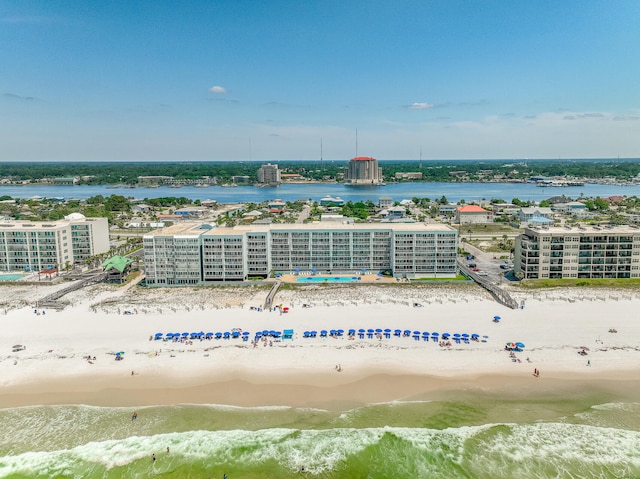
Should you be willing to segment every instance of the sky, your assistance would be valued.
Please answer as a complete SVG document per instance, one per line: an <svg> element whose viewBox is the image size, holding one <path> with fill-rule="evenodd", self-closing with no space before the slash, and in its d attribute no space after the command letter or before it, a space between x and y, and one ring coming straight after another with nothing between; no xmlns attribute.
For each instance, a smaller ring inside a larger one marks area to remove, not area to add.
<svg viewBox="0 0 640 479"><path fill-rule="evenodd" d="M74 1L3 0L0 4L0 161L215 161L342 160L357 156L372 156L380 160L417 159L549 159L640 157L640 0L481 0L342 0Z"/></svg>

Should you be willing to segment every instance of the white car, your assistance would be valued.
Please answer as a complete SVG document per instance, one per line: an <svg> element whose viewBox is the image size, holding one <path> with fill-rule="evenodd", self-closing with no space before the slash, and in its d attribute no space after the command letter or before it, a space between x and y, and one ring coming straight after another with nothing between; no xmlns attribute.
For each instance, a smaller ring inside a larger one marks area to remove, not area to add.
<svg viewBox="0 0 640 479"><path fill-rule="evenodd" d="M490 274L485 271L480 271L476 273L480 276L487 276Z"/></svg>

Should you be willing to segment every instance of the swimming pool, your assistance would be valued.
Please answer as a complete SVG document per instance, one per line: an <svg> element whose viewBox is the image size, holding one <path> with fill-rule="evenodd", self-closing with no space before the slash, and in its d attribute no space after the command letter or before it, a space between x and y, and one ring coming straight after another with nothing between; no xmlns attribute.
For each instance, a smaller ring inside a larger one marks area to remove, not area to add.
<svg viewBox="0 0 640 479"><path fill-rule="evenodd" d="M307 283L314 283L335 282L356 282L361 280L361 278L356 276L352 277L342 276L337 276L335 277L304 277L296 278L296 282Z"/></svg>
<svg viewBox="0 0 640 479"><path fill-rule="evenodd" d="M15 274L0 274L0 281L16 281L21 279L26 275L19 273Z"/></svg>

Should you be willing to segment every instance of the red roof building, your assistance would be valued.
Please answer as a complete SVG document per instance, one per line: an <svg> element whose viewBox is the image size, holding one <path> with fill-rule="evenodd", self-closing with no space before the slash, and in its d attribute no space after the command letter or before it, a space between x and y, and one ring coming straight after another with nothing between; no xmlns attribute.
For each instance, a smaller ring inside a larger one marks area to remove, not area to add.
<svg viewBox="0 0 640 479"><path fill-rule="evenodd" d="M456 211L456 219L459 224L493 223L493 213L477 205L465 205L457 208Z"/></svg>

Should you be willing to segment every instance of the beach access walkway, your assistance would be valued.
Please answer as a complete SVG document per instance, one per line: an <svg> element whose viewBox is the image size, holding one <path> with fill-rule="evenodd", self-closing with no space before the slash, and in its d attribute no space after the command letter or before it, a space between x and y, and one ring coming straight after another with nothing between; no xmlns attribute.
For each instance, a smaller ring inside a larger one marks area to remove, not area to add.
<svg viewBox="0 0 640 479"><path fill-rule="evenodd" d="M487 278L479 275L468 267L466 263L458 259L458 264L460 271L489 292L499 303L512 309L518 309L520 304L506 291L493 283Z"/></svg>
<svg viewBox="0 0 640 479"><path fill-rule="evenodd" d="M265 301L264 305L264 309L267 310L271 309L273 305L273 301L277 292L280 287L282 283L280 280L277 280L272 287L269 292Z"/></svg>
<svg viewBox="0 0 640 479"><path fill-rule="evenodd" d="M59 301L60 298L69 293L90 285L91 285L105 281L107 273L99 271L92 275L88 275L66 287L52 293L41 299L36 301L35 306L41 308L64 309L65 304Z"/></svg>

